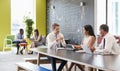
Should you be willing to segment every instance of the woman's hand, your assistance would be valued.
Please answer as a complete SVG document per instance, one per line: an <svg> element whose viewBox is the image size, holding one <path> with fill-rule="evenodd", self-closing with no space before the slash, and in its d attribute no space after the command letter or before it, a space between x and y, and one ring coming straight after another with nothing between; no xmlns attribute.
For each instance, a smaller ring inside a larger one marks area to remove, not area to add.
<svg viewBox="0 0 120 71"><path fill-rule="evenodd" d="M93 53L96 49L94 47L91 47L90 49Z"/></svg>
<svg viewBox="0 0 120 71"><path fill-rule="evenodd" d="M80 49L83 48L79 45L73 45L75 49Z"/></svg>

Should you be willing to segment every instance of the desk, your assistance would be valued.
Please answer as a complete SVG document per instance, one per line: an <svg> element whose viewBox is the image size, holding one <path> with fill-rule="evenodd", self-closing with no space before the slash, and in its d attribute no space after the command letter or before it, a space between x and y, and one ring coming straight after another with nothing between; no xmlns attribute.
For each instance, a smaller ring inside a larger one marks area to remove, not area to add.
<svg viewBox="0 0 120 71"><path fill-rule="evenodd" d="M95 68L108 71L120 71L120 55L105 55L107 56L99 55L95 55L83 53L79 53L72 51L64 49L58 50L49 49L45 48L37 47L39 48L33 48L29 50L39 53L38 56L38 63L39 65L39 60L40 54L42 54L48 56L54 57L60 59L72 62L79 64L86 65L86 66Z"/></svg>

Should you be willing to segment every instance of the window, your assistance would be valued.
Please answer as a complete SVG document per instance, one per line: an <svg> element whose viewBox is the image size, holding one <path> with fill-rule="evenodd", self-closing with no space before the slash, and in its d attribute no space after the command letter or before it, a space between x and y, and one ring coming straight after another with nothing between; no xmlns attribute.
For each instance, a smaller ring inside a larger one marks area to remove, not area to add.
<svg viewBox="0 0 120 71"><path fill-rule="evenodd" d="M97 35L99 35L99 26L102 24L106 24L106 0L97 0Z"/></svg>
<svg viewBox="0 0 120 71"><path fill-rule="evenodd" d="M110 34L111 33L115 35L120 35L120 29L119 31L120 25L120 0L108 0L108 19L107 19L110 30Z"/></svg>
<svg viewBox="0 0 120 71"><path fill-rule="evenodd" d="M35 10L36 5L34 4L36 4L35 0L11 0L11 34L16 35L17 32L18 34L19 29L22 28L23 28L25 32L25 25L24 21L25 17L29 17L29 18L33 19L34 23L35 23L36 16L35 13L36 13ZM34 26L35 28L35 25Z"/></svg>
<svg viewBox="0 0 120 71"><path fill-rule="evenodd" d="M120 35L120 29L119 31L120 25L120 13L119 15L120 11L120 0L97 0L97 36L99 33L99 26L102 24L108 24L109 28L109 32L114 35Z"/></svg>

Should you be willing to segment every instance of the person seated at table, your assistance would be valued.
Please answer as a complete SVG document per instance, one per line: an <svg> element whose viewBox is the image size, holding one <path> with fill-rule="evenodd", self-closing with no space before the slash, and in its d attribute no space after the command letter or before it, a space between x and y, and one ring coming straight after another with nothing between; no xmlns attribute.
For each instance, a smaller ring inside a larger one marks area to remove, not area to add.
<svg viewBox="0 0 120 71"><path fill-rule="evenodd" d="M99 52L105 54L120 54L120 49L119 45L118 45L116 40L114 36L113 35L109 33L109 29L108 25L104 24L103 24L101 25L100 26L100 34L102 38L102 40L100 44L95 50L95 52ZM102 71L104 70L100 70L98 71Z"/></svg>
<svg viewBox="0 0 120 71"><path fill-rule="evenodd" d="M64 37L62 33L60 33L60 25L56 23L55 22L52 26L52 30L54 30L52 32L48 34L46 40L47 40L48 48L52 49L56 49L56 48L60 47L60 45L61 43L64 47L66 43L65 42ZM52 66L52 71L56 71L56 60L58 59L51 57L47 57L51 60ZM61 71L66 63L67 63L67 61L61 60L62 62L57 71Z"/></svg>
<svg viewBox="0 0 120 71"><path fill-rule="evenodd" d="M95 52L100 52L104 54L120 54L120 48L118 44L117 45L117 41L113 35L109 33L109 29L108 25L104 24L103 23L100 27L100 35L103 37L101 42L99 46L97 47L99 48L96 48Z"/></svg>
<svg viewBox="0 0 120 71"><path fill-rule="evenodd" d="M94 47L96 39L93 29L91 25L85 25L83 28L84 37L82 42L81 45L72 45L75 47L73 48L80 49L83 47L81 46L88 46L89 50L90 48L92 52L96 49ZM72 62L68 71L72 71L71 70L74 65L78 66L78 67L81 71L85 71L84 68L84 66L79 64L73 63ZM92 68L89 69L92 71Z"/></svg>
<svg viewBox="0 0 120 71"><path fill-rule="evenodd" d="M19 44L22 43L26 43L26 40L24 38L24 30L22 29L20 29L18 34L16 35L14 40L13 43L16 43L17 51L16 55L17 54L19 54L19 48L20 48ZM25 49L25 47L21 49L20 52L22 55L23 53L23 49Z"/></svg>
<svg viewBox="0 0 120 71"><path fill-rule="evenodd" d="M60 25L56 23L52 25L53 32L52 32L47 35L47 43L49 48L54 48L52 49L56 48L57 45L59 48L61 43L64 47L66 45L63 34L61 33L60 32Z"/></svg>
<svg viewBox="0 0 120 71"><path fill-rule="evenodd" d="M36 29L34 30L34 34L33 38L29 39L33 42L32 43L30 48L32 48L40 46L45 44L45 40L43 36L42 38L42 36L39 32L38 29ZM29 52L29 54L32 54L34 52Z"/></svg>

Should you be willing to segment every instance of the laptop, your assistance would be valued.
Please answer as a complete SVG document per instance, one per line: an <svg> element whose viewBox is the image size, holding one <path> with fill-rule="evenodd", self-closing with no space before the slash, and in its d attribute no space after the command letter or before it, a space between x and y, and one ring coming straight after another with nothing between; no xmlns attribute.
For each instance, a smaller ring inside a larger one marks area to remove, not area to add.
<svg viewBox="0 0 120 71"><path fill-rule="evenodd" d="M74 50L75 49L73 45L71 44L66 44L65 48L68 50Z"/></svg>
<svg viewBox="0 0 120 71"><path fill-rule="evenodd" d="M74 48L75 47L71 44L66 44L65 48L68 50L70 50L77 51L82 49L78 49Z"/></svg>

